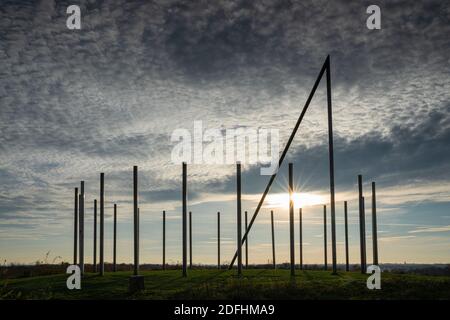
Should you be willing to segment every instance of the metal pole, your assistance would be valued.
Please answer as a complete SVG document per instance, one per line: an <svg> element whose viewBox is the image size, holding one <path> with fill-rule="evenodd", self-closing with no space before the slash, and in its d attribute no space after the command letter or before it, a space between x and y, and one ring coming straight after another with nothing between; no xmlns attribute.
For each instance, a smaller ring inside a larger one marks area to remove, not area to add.
<svg viewBox="0 0 450 320"><path fill-rule="evenodd" d="M276 261L275 256L276 258L275 251L275 240L274 225L274 221L273 210L271 210L271 224L272 242L272 257L273 267L275 270L276 266Z"/></svg>
<svg viewBox="0 0 450 320"><path fill-rule="evenodd" d="M378 251L377 232L377 227L376 206L376 199L375 182L372 182L372 229L373 249L373 263L374 265L378 265Z"/></svg>
<svg viewBox="0 0 450 320"><path fill-rule="evenodd" d="M164 209L163 214L163 246L162 269L165 270L166 268L166 232L166 213Z"/></svg>
<svg viewBox="0 0 450 320"><path fill-rule="evenodd" d="M93 249L93 271L94 273L97 272L97 199L94 199L94 222Z"/></svg>
<svg viewBox="0 0 450 320"><path fill-rule="evenodd" d="M293 164L289 162L289 173L288 171L289 179L289 219L290 241L290 272L291 276L295 276L295 254L294 249L295 251L294 236L294 216L293 185Z"/></svg>
<svg viewBox="0 0 450 320"><path fill-rule="evenodd" d="M344 210L345 228L345 243L346 261L346 271L349 271L349 254L348 235L348 216L347 201L344 201Z"/></svg>
<svg viewBox="0 0 450 320"><path fill-rule="evenodd" d="M280 157L279 162L279 167L281 167L288 150L308 108L317 88L324 73L326 69L329 64L328 56L320 71L318 75L311 91L306 101L299 117ZM260 200L250 221L248 231L244 235L242 239L245 242L252 226L261 208L264 201L277 174L276 171L271 177L264 191ZM229 270L233 266L238 254L237 250L233 257L229 266Z"/></svg>
<svg viewBox="0 0 450 320"><path fill-rule="evenodd" d="M326 271L328 266L327 261L327 220L326 209L326 205L323 206L324 228L324 268Z"/></svg>
<svg viewBox="0 0 450 320"><path fill-rule="evenodd" d="M78 188L75 188L74 199L74 243L73 260L73 264L77 266L78 244L78 205L79 201L78 196Z"/></svg>
<svg viewBox="0 0 450 320"><path fill-rule="evenodd" d="M134 275L137 276L139 272L139 223L138 200L138 167L134 165L133 170L133 195L134 217Z"/></svg>
<svg viewBox="0 0 450 320"><path fill-rule="evenodd" d="M81 181L79 200L79 263L81 274L84 274L84 196L85 198L84 191L84 181Z"/></svg>
<svg viewBox="0 0 450 320"><path fill-rule="evenodd" d="M183 244L182 251L182 273L183 277L187 277L187 225L186 221L187 217L187 167L185 161L182 164L182 240Z"/></svg>
<svg viewBox="0 0 450 320"><path fill-rule="evenodd" d="M241 217L241 164L237 162L237 241L238 263L238 275L242 275L242 247L241 238L242 240L241 231L241 222L242 224Z"/></svg>
<svg viewBox="0 0 450 320"><path fill-rule="evenodd" d="M193 212L189 211L189 268L192 269L192 213Z"/></svg>
<svg viewBox="0 0 450 320"><path fill-rule="evenodd" d="M335 274L337 273L336 241L336 233L335 210L335 193L334 170L334 157L333 138L332 115L332 99L331 94L330 57L328 56L326 61L327 65L326 79L327 85L327 100L328 122L329 148L329 165L330 187L330 195L331 217L331 224L332 246L332 273Z"/></svg>
<svg viewBox="0 0 450 320"><path fill-rule="evenodd" d="M245 257L246 255L245 264L245 268L248 269L248 238L246 242L245 240ZM245 211L245 232L247 232L248 228L247 211Z"/></svg>
<svg viewBox="0 0 450 320"><path fill-rule="evenodd" d="M113 234L113 271L116 272L117 270L116 262L117 252L117 206L118 205L114 204L114 215Z"/></svg>
<svg viewBox="0 0 450 320"><path fill-rule="evenodd" d="M359 215L360 241L360 245L361 267L361 273L365 274L366 273L365 262L365 216L363 213L363 198L362 179L362 175L358 175L358 179L359 201Z"/></svg>
<svg viewBox="0 0 450 320"><path fill-rule="evenodd" d="M221 269L220 254L220 212L217 212L217 244L218 262L218 269Z"/></svg>
<svg viewBox="0 0 450 320"><path fill-rule="evenodd" d="M300 266L301 271L303 268L303 249L302 232L302 208L300 208L299 211L299 234L300 254L299 256Z"/></svg>
<svg viewBox="0 0 450 320"><path fill-rule="evenodd" d="M362 200L362 214L364 218L364 272L368 271L367 270L367 253L366 238L365 221L365 198L363 195Z"/></svg>
<svg viewBox="0 0 450 320"><path fill-rule="evenodd" d="M103 276L104 274L104 173L100 173L100 267L100 275Z"/></svg>

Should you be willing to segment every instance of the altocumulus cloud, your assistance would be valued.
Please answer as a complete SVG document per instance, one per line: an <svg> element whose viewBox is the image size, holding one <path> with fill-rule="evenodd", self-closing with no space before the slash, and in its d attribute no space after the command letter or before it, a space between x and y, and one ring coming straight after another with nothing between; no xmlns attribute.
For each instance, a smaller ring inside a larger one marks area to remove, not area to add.
<svg viewBox="0 0 450 320"><path fill-rule="evenodd" d="M2 1L0 8L0 150L1 154L0 217L16 220L0 227L6 229L16 223L30 224L30 228L36 228L39 219L44 230L47 222L58 222L62 227L51 232L62 233L70 222L72 187L82 179L87 180L87 193L98 193L98 172L107 172L108 198L128 204L132 164L140 165L143 198L152 202L177 200L180 178L179 167L170 163L170 134L174 128L191 128L194 120L203 120L208 127L260 126L279 129L282 143L286 140L326 55L331 53L336 147L337 182L343 188L350 187L358 170L390 187L402 181L412 183L419 178L424 184L448 179L449 135L449 7L441 1L379 2L382 12L382 29L375 32L365 29L365 4L342 1L201 1L78 1L82 12L82 31L70 31L65 26L65 10L71 1ZM320 189L326 186L326 122L324 88L322 83L295 141L290 160L298 160L301 180L309 182L309 188ZM200 194L206 192L231 193L233 186L233 168L228 166L202 168L194 166L190 169L193 199L201 199ZM255 193L261 190L264 180L256 175L257 168L246 168L245 189ZM323 175L307 176L322 170ZM32 214L38 218L29 223Z"/></svg>

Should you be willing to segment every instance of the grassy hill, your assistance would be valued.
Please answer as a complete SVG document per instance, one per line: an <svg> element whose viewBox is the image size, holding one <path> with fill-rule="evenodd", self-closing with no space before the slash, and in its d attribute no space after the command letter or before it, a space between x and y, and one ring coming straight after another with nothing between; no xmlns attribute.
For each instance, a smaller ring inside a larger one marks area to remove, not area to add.
<svg viewBox="0 0 450 320"><path fill-rule="evenodd" d="M0 280L0 299L7 299L450 299L450 277L442 276L431 276L408 274L382 273L381 280L381 290L369 290L366 286L367 276L356 272L341 272L337 275L331 275L330 271L297 271L295 278L291 279L289 270L245 269L242 278L237 278L235 270L208 270L190 270L187 278L181 277L181 271L177 270L162 271L158 270L141 272L145 277L145 291L131 295L128 291L128 279L131 273L122 271L114 273L110 271L102 277L88 272L82 280L82 290L68 290L66 286L66 280L69 275L63 274L4 280Z"/></svg>

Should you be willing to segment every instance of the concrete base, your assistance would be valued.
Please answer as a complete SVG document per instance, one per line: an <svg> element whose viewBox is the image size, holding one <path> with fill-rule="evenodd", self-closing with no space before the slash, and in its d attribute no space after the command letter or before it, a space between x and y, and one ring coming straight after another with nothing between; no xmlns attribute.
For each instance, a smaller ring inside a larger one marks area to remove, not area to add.
<svg viewBox="0 0 450 320"><path fill-rule="evenodd" d="M132 293L139 291L144 290L144 276L142 275L131 275L129 279L129 292Z"/></svg>

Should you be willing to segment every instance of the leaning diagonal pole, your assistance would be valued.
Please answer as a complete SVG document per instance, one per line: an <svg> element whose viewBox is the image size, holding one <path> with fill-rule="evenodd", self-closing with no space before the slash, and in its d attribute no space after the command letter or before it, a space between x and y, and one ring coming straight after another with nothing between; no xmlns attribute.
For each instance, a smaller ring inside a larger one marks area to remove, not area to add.
<svg viewBox="0 0 450 320"><path fill-rule="evenodd" d="M329 56L328 56L322 67L316 79L312 89L303 108L299 117L287 142L279 159L278 167L281 167L288 150L299 127L309 106L317 88L323 75L325 71L329 66ZM257 206L253 215L249 223L249 226L242 239L243 242L245 242L253 224L258 214L276 176L278 172L275 172L270 178L268 183ZM229 266L229 270L233 266L238 254L237 250L233 257Z"/></svg>

